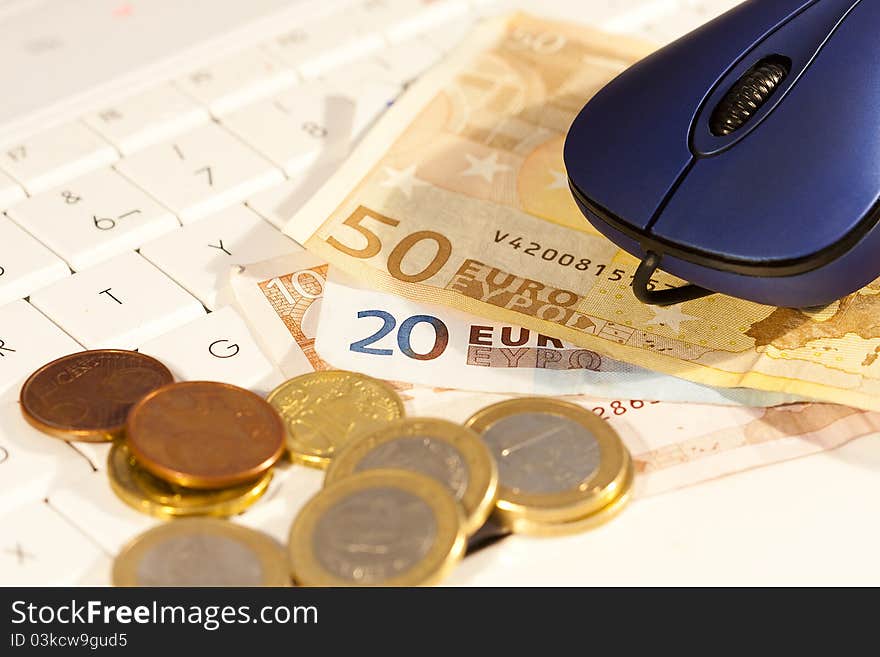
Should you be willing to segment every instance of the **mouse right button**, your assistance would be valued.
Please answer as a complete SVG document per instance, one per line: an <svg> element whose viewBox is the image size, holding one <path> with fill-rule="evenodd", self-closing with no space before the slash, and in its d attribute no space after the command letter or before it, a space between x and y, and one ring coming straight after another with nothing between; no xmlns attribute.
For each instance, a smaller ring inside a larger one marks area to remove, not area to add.
<svg viewBox="0 0 880 657"><path fill-rule="evenodd" d="M768 32L783 24L810 2L803 0L775 0L771 2L747 2L639 62L613 80L593 97L573 122L566 140L564 157L569 179L582 206L620 230L641 233L649 227L659 206L693 159L690 137L694 121L706 97L732 65L763 40Z"/></svg>
<svg viewBox="0 0 880 657"><path fill-rule="evenodd" d="M880 22L880 2L861 2L846 18L784 100L760 125L732 148L714 156L699 159L673 194L652 228L653 236L664 245L663 252L719 270L758 276L791 276L820 268L848 253L877 223L880 194L880 139L876 130L877 110L880 105L880 67L877 62L876 29ZM870 264L853 261L850 268L855 281L864 283L877 274L876 256L872 255Z"/></svg>

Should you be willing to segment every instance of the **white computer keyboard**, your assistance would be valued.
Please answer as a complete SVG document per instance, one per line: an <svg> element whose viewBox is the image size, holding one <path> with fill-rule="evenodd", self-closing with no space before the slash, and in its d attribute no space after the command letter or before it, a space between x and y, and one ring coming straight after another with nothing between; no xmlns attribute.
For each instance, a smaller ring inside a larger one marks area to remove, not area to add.
<svg viewBox="0 0 880 657"><path fill-rule="evenodd" d="M281 377L256 345L241 317L217 300L231 264L267 259L300 248L280 232L281 226L405 86L453 48L481 16L518 8L666 43L736 4L738 0L360 0L316 3L267 0L194 2L99 0L63 3L10 0L0 3L0 28L11 37L0 49L6 93L0 108L0 385L0 584L106 584L112 559L125 542L157 521L129 509L114 497L104 475L106 445L68 444L41 435L24 423L16 403L21 382L39 365L77 349L111 347L140 349L165 361L178 378L225 380L265 393ZM296 508L321 485L321 473L298 467L295 476L281 469L265 499L238 520L284 540ZM516 573L504 568L504 558L482 559L481 583L517 583ZM475 581L465 567L453 581L466 584Z"/></svg>

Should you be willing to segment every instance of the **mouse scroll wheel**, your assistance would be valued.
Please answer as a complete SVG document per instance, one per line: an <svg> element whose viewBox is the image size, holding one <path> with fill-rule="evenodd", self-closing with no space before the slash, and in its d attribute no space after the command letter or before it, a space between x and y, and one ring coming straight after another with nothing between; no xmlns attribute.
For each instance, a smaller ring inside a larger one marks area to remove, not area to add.
<svg viewBox="0 0 880 657"><path fill-rule="evenodd" d="M734 84L715 109L710 118L710 130L714 136L726 136L740 129L751 119L773 94L790 72L792 63L787 57L773 56L764 59L754 66Z"/></svg>

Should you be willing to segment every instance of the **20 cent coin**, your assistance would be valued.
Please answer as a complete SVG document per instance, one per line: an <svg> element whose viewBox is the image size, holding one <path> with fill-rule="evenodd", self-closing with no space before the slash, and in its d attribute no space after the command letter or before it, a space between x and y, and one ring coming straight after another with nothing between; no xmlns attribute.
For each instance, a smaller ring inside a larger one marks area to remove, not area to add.
<svg viewBox="0 0 880 657"><path fill-rule="evenodd" d="M352 438L372 431L404 415L403 403L395 391L386 383L359 373L331 370L311 373L296 377L282 384L269 394L267 400L282 417L286 428L287 444L292 460L309 466L325 468L338 450Z"/></svg>

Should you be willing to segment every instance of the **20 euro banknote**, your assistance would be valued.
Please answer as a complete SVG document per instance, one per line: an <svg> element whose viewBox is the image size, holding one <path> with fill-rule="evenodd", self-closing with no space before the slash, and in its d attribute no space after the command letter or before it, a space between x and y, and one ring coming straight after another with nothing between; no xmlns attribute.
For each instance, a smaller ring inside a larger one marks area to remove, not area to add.
<svg viewBox="0 0 880 657"><path fill-rule="evenodd" d="M770 406L797 400L793 396L744 388L726 389L705 386L612 359L597 352L528 329L470 315L442 305L419 302L368 287L332 266L325 282L314 347L321 358L335 367L417 384L479 391L547 395L587 394L596 397L615 397L754 406Z"/></svg>
<svg viewBox="0 0 880 657"><path fill-rule="evenodd" d="M717 295L666 308L643 305L635 299L629 286L638 262L592 229L572 202L562 159L564 136L573 117L598 89L650 50L641 43L567 24L519 15L480 27L458 51L412 87L391 108L335 175L286 226L286 232L314 253L375 288L422 302L443 304L505 324L518 325L639 366L719 387L746 386L880 410L880 282L825 308L805 310L774 308ZM681 282L660 272L652 284L674 286Z"/></svg>
<svg viewBox="0 0 880 657"><path fill-rule="evenodd" d="M750 469L839 447L852 440L880 432L880 413L821 403L798 403L769 408L631 399L626 396L602 399L586 394L565 397L613 424L632 453L637 471L636 496L655 494ZM321 314L325 309L327 265L311 253L301 252L264 262L244 266L232 272L230 279L233 301L268 355L276 361L286 376L293 376L331 367L314 350ZM509 394L483 392L392 382L403 400L408 416L433 416L461 422L481 408L513 397ZM297 494L289 503L299 504L316 491L292 482ZM279 518L289 518L294 512L285 505ZM394 371L384 373L383 378L395 377ZM259 507L255 507L254 518L259 518Z"/></svg>

